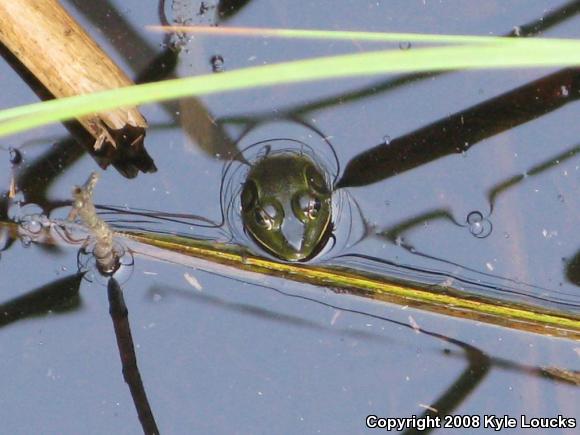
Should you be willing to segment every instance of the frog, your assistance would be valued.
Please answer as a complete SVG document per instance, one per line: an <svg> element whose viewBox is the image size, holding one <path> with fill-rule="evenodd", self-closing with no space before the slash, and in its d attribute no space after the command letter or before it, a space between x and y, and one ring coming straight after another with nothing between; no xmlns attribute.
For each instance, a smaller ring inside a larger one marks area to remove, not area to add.
<svg viewBox="0 0 580 435"><path fill-rule="evenodd" d="M289 262L308 261L317 255L326 245L333 232L332 215L332 201L331 190L322 170L308 155L288 152L274 153L262 158L250 168L241 191L241 215L245 231L256 243L268 253L277 258Z"/></svg>

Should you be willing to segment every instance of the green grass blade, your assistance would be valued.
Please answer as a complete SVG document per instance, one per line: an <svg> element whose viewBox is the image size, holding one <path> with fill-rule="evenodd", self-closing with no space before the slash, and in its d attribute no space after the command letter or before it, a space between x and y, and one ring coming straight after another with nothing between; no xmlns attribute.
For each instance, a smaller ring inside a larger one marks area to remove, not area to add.
<svg viewBox="0 0 580 435"><path fill-rule="evenodd" d="M62 121L123 106L131 106L168 100L188 96L198 96L252 88L309 81L395 73L437 71L455 69L580 66L580 41L574 40L554 42L540 39L517 39L510 44L424 48L409 50L389 50L309 59L241 69L223 73L184 78L117 89L108 91L27 105L0 111L0 137L54 122Z"/></svg>
<svg viewBox="0 0 580 435"><path fill-rule="evenodd" d="M379 42L411 42L435 44L481 44L500 43L510 44L518 39L514 37L496 36L462 35L428 34L380 32L300 29L263 28L255 27L226 27L204 26L166 26L152 25L145 28L153 32L172 33L205 34L216 36L257 37L268 37L292 39L337 40ZM568 41L570 39L561 39L551 38L551 42Z"/></svg>

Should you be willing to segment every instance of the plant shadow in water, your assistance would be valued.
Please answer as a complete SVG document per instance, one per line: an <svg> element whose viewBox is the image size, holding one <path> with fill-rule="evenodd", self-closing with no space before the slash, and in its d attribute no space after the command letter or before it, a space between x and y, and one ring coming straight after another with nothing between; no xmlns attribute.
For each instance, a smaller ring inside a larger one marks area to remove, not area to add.
<svg viewBox="0 0 580 435"><path fill-rule="evenodd" d="M363 172L356 169L371 161L379 162L375 172L383 179L451 153L459 153L457 144L468 142L470 146L483 139L481 131L488 137L543 115L578 97L578 71L564 70L471 109L459 113L384 146L380 145L355 158L337 185L338 188L378 181L366 178ZM421 332L460 348L467 363L467 367L433 405L441 415L452 412L481 382L495 365L523 371L537 376L550 377L541 369L493 359L473 346L436 333L420 330ZM0 311L5 313L0 327L29 317L45 314L51 310L60 310L63 314L81 308L78 290L82 276L77 274L51 283L0 306ZM70 138L59 144L31 166L18 174L18 184L25 194L26 201L38 203L47 212L55 208L69 205L71 201L49 201L45 196L50 183L78 159L83 152L80 147L72 146ZM427 74L401 78L329 100L288 110L288 115L301 115L309 111L369 96L375 96L380 92L427 77ZM529 112L514 111L504 124L498 125L498 118L490 119L488 124L483 115L513 105L513 98L528 98L536 101L538 87L547 92L546 97ZM435 219L446 219L458 224L447 210L436 210L414 217L381 232L389 240L394 243L397 237L425 221ZM142 73L140 81L148 81L168 77L176 63L176 52L168 49L162 52L152 63L151 69ZM489 194L490 214L497 195L524 180L517 175L493 188ZM444 128L451 128L441 140L446 142L453 138L449 145L434 153L423 146ZM579 150L575 148L531 169L529 176L552 168L557 160L575 156ZM568 263L567 269L569 281L579 286L580 254L576 254ZM258 312L243 306L229 306L225 308L241 310L251 315L268 316L276 321L300 323L301 319L281 319L276 313ZM112 316L123 315L118 286L111 284ZM192 215L176 215L145 211L141 215L152 219L191 219ZM229 139L224 142L228 150L219 152L227 159L238 153L235 140ZM473 131L455 142L457 136L449 133L463 117L463 129ZM227 137L220 125L239 121L233 119L217 121L217 131L213 122L209 123L216 136ZM88 16L99 16L88 3L75 1L78 6L84 8ZM571 97L566 99L552 92L566 85ZM249 128L260 124L264 120L256 118L243 118ZM410 325L360 312L364 316L371 316L409 329ZM129 41L127 46L134 50L133 39L113 38L113 41ZM397 167L385 166L384 162L394 157ZM465 119L472 117L474 123L465 128ZM576 13L578 2L572 2L569 8ZM169 104L167 111L175 114L175 105ZM223 305L222 300L205 301ZM6 215L6 203L0 205ZM177 223L191 224L187 220ZM206 112L202 117L211 118ZM209 227L217 227L208 221ZM310 299L314 304L322 302ZM121 309L112 307L116 303ZM135 399L136 404L143 399Z"/></svg>

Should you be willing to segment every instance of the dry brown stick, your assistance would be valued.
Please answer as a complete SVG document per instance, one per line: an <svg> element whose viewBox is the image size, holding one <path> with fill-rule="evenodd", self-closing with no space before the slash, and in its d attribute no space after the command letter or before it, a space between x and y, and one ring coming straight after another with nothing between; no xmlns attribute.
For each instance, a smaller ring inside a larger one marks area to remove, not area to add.
<svg viewBox="0 0 580 435"><path fill-rule="evenodd" d="M57 0L0 0L0 40L53 95L58 98L90 93L108 89L130 86L132 82L98 45L62 7ZM142 145L147 122L136 108L128 107L109 111L77 119L81 124L95 139L95 148L97 152L106 142L116 148L120 138L125 137L123 131L127 129L140 130L141 134L134 132L130 135L133 147Z"/></svg>

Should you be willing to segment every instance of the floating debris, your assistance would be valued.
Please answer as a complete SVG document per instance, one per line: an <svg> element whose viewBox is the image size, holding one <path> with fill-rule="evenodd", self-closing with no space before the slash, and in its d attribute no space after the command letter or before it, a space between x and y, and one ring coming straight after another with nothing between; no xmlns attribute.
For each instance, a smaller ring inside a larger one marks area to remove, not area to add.
<svg viewBox="0 0 580 435"><path fill-rule="evenodd" d="M547 239L551 239L553 237L557 237L558 235L558 231L556 230L549 230L544 228L543 230L542 228L542 236Z"/></svg>
<svg viewBox="0 0 580 435"><path fill-rule="evenodd" d="M205 1L202 1L199 8L197 16L203 16L210 8L206 3Z"/></svg>
<svg viewBox="0 0 580 435"><path fill-rule="evenodd" d="M542 367L541 369L544 375L553 378L566 382L570 384L580 386L580 371L571 370L555 367Z"/></svg>
<svg viewBox="0 0 580 435"><path fill-rule="evenodd" d="M426 409L432 412L437 413L439 412L439 410L429 405L424 404L420 403L417 405L422 408Z"/></svg>
<svg viewBox="0 0 580 435"><path fill-rule="evenodd" d="M336 322L340 316L342 312L341 310L335 310L335 311L332 317L330 324L332 326L334 326Z"/></svg>
<svg viewBox="0 0 580 435"><path fill-rule="evenodd" d="M8 198L12 200L13 199L16 197L17 190L16 185L16 180L14 176L12 176L10 181L8 193Z"/></svg>
<svg viewBox="0 0 580 435"><path fill-rule="evenodd" d="M456 280L452 277L450 276L445 279L445 280L438 284L440 287L445 288L449 288L453 286L455 281Z"/></svg>
<svg viewBox="0 0 580 435"><path fill-rule="evenodd" d="M193 287L197 290L200 291L202 290L202 286L201 285L195 276L188 274L190 273L185 273L184 276L185 280Z"/></svg>
<svg viewBox="0 0 580 435"><path fill-rule="evenodd" d="M408 317L409 323L413 330L417 333L421 333L421 329L419 325L414 318L410 315Z"/></svg>
<svg viewBox="0 0 580 435"><path fill-rule="evenodd" d="M24 235L22 235L19 237L22 247L27 248L31 246L32 242L32 238L30 236Z"/></svg>
<svg viewBox="0 0 580 435"><path fill-rule="evenodd" d="M111 275L120 267L119 256L114 247L113 240L113 233L108 224L101 219L97 214L92 198L94 188L99 178L97 173L93 172L83 186L77 186L72 190L73 198L73 208L70 213L68 219L73 220L78 216L82 221L94 238L95 244L92 253L96 260L98 270L105 275Z"/></svg>
<svg viewBox="0 0 580 435"><path fill-rule="evenodd" d="M152 297L153 302L156 303L160 302L161 301L163 297L158 293L154 293Z"/></svg>

